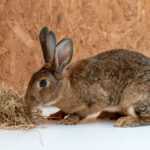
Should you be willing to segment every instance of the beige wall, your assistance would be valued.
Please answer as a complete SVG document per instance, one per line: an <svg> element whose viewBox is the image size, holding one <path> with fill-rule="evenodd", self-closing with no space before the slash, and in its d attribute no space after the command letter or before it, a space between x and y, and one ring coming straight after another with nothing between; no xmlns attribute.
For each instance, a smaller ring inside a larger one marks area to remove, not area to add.
<svg viewBox="0 0 150 150"><path fill-rule="evenodd" d="M19 89L26 85L33 72L35 71L43 65L43 60L40 46L38 38L38 35L41 28L46 25L55 32L58 41L65 37L69 37L73 39L74 43L74 57L73 61L90 56L109 49L120 48L128 49L138 51L150 57L150 0L27 0L29 1L21 0L1 0L0 3L0 82L4 82Z"/></svg>

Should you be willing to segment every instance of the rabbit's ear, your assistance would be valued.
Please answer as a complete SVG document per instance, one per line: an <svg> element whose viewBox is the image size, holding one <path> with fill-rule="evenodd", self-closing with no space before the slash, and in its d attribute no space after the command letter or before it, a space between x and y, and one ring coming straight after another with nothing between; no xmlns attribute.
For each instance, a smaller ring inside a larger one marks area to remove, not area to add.
<svg viewBox="0 0 150 150"><path fill-rule="evenodd" d="M60 41L57 45L55 51L54 62L53 66L54 70L58 71L62 71L70 62L72 58L73 52L73 43L71 39L64 39Z"/></svg>
<svg viewBox="0 0 150 150"><path fill-rule="evenodd" d="M54 55L54 51L56 46L56 41L55 34L51 31L49 31L48 26L47 28L46 26L42 28L40 32L39 37L41 45L44 58L45 62L46 63L52 62L50 63L52 63Z"/></svg>

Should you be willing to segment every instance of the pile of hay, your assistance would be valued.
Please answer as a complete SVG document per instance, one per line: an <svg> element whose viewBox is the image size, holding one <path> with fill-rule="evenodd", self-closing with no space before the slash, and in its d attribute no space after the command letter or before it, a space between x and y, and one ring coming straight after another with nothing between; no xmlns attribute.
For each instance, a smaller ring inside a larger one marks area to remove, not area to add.
<svg viewBox="0 0 150 150"><path fill-rule="evenodd" d="M3 85L0 88L0 129L21 129L19 128L26 129L30 129L35 127L35 125L34 121L31 117L31 115L25 102L24 95L25 94L20 94L18 93L13 89L7 87Z"/></svg>

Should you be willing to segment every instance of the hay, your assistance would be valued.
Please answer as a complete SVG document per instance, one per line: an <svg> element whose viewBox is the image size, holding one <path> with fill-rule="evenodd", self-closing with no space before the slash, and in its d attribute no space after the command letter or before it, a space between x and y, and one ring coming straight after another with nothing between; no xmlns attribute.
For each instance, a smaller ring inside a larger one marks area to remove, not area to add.
<svg viewBox="0 0 150 150"><path fill-rule="evenodd" d="M35 121L33 120L38 117L34 117L34 119L31 116L32 116L25 102L24 95L25 94L20 94L14 91L16 90L7 87L3 85L0 88L0 129L30 129L35 127ZM38 113L39 115L39 112Z"/></svg>

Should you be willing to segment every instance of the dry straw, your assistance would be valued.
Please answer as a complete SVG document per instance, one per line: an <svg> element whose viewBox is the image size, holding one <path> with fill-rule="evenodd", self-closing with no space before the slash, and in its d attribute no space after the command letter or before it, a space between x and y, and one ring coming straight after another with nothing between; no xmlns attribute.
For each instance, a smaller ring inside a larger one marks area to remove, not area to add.
<svg viewBox="0 0 150 150"><path fill-rule="evenodd" d="M30 129L35 127L35 123L34 122L32 118L31 120L31 115L25 102L24 95L25 94L21 94L17 93L14 89L6 87L7 86L3 85L0 88L0 129Z"/></svg>

